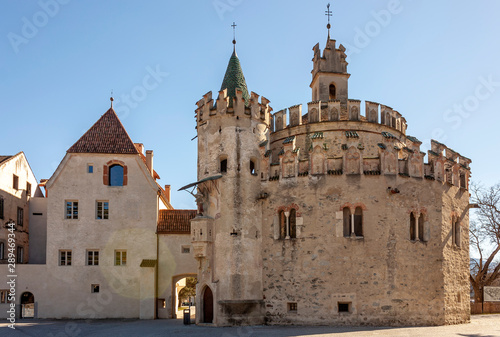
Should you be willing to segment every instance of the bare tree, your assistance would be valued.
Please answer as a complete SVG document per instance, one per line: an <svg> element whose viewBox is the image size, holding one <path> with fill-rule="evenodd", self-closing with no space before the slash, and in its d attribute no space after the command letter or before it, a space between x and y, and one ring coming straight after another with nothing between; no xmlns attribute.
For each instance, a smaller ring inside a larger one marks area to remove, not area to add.
<svg viewBox="0 0 500 337"><path fill-rule="evenodd" d="M476 303L483 302L483 288L492 284L496 279L500 278L500 263L494 259L500 250L500 184L486 188L472 183L471 187L472 201L478 204L479 208L476 214L476 219L470 222L470 240L471 250L475 251L479 254L479 258L471 260L470 282L474 290L474 299Z"/></svg>

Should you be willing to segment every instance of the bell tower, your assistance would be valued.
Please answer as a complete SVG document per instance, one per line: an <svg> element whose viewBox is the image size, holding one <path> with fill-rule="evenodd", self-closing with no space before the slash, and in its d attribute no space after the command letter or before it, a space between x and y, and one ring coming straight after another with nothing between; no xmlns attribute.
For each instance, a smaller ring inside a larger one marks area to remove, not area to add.
<svg viewBox="0 0 500 337"><path fill-rule="evenodd" d="M319 47L319 43L313 47L314 55L313 60L312 81L310 85L312 89L312 101L321 101L325 102L331 100L340 100L342 105L347 104L348 94L348 80L350 76L347 72L347 64L345 50L345 46L341 45L336 49L336 41L330 38L330 18L332 14L330 10L330 4L328 4L326 13L324 14L328 16L328 37L326 45L322 56Z"/></svg>

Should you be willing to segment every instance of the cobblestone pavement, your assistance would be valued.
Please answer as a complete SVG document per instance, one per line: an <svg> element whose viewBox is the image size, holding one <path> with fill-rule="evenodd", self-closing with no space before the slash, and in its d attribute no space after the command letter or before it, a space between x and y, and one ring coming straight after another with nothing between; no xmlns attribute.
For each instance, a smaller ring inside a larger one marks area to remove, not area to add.
<svg viewBox="0 0 500 337"><path fill-rule="evenodd" d="M0 336L4 337L17 336L56 337L107 336L111 337L120 336L143 336L219 337L296 337L346 336L427 336L431 337L442 336L485 337L500 337L500 315L486 315L482 316L473 316L469 324L434 327L414 327L404 328L382 327L333 327L325 326L317 327L295 326L262 326L218 328L206 326L183 325L181 320L100 320L90 321L48 320L21 320L15 323L16 330L9 329L6 323L0 323Z"/></svg>

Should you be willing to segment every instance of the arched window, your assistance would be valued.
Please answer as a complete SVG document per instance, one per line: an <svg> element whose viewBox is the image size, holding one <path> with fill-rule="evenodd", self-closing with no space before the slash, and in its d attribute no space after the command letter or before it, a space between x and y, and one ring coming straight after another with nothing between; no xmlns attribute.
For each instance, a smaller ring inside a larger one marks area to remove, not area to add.
<svg viewBox="0 0 500 337"><path fill-rule="evenodd" d="M424 214L421 213L418 220L418 237L421 242L425 241L424 238Z"/></svg>
<svg viewBox="0 0 500 337"><path fill-rule="evenodd" d="M287 221L284 211L280 211L279 214L280 235L279 236L280 239L284 239L286 236L286 223Z"/></svg>
<svg viewBox="0 0 500 337"><path fill-rule="evenodd" d="M332 84L334 83L330 84L329 89L329 99L332 100L336 99L336 88L334 84Z"/></svg>
<svg viewBox="0 0 500 337"><path fill-rule="evenodd" d="M351 235L351 212L349 207L344 207L343 210L343 233L344 237L350 237Z"/></svg>
<svg viewBox="0 0 500 337"><path fill-rule="evenodd" d="M256 171L256 167L255 162L254 160L250 160L250 172L252 175L256 175L257 174Z"/></svg>
<svg viewBox="0 0 500 337"><path fill-rule="evenodd" d="M414 214L412 213L414 212L410 213L410 240L415 241L416 239L416 220Z"/></svg>
<svg viewBox="0 0 500 337"><path fill-rule="evenodd" d="M222 173L226 173L227 171L227 159L221 159L220 162L220 172Z"/></svg>
<svg viewBox="0 0 500 337"><path fill-rule="evenodd" d="M124 179L124 170L123 166L116 164L109 167L109 186L123 186Z"/></svg>
<svg viewBox="0 0 500 337"><path fill-rule="evenodd" d="M362 237L363 235L362 216L362 208L360 207L356 207L354 217L354 232L357 237Z"/></svg>
<svg viewBox="0 0 500 337"><path fill-rule="evenodd" d="M289 217L289 234L290 238L296 238L296 211L295 209L291 209Z"/></svg>

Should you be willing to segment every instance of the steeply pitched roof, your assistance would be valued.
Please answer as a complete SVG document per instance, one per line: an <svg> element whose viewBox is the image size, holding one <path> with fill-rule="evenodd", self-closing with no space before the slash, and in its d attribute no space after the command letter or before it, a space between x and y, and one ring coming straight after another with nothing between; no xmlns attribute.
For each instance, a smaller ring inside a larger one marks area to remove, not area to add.
<svg viewBox="0 0 500 337"><path fill-rule="evenodd" d="M243 97L245 101L245 105L248 105L249 101L249 95L248 90L241 66L238 58L234 50L233 53L229 61L225 75L221 86L221 90L227 89L227 93L229 97L234 98L236 97L236 87L243 91ZM229 103L232 104L232 99Z"/></svg>
<svg viewBox="0 0 500 337"><path fill-rule="evenodd" d="M11 158L13 156L0 156L0 163L2 163L2 162L7 160Z"/></svg>
<svg viewBox="0 0 500 337"><path fill-rule="evenodd" d="M137 154L138 152L134 144L120 121L113 108L110 108L67 152L70 153L103 153L126 154Z"/></svg>
<svg viewBox="0 0 500 337"><path fill-rule="evenodd" d="M160 234L190 234L190 220L196 216L197 210L159 210L158 222L157 231Z"/></svg>

